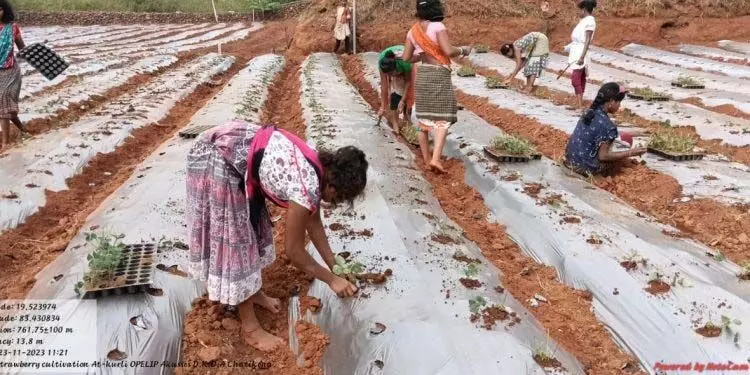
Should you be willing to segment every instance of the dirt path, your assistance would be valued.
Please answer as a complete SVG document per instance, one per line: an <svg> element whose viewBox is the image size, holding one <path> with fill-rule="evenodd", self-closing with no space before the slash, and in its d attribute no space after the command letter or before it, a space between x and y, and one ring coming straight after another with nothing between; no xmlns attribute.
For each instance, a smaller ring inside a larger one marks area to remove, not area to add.
<svg viewBox="0 0 750 375"><path fill-rule="evenodd" d="M569 288L558 281L554 269L536 264L506 234L504 228L485 219L489 214L480 194L465 183L463 166L460 161L450 160L444 164L449 174L442 176L429 172L424 173L441 205L450 218L460 225L469 239L477 244L485 256L503 272L502 284L517 300L528 300L543 288L545 296L553 302L532 310L536 318L546 329L550 336L578 359L591 374L619 374L637 371L637 361L620 350L604 327L598 322L591 309L591 299L587 292ZM342 61L346 75L373 109L379 108L379 95L370 86L363 74L365 70L356 57L344 57ZM421 164L421 158L417 149L409 147L417 156L417 161ZM448 178L452 183L445 183Z"/></svg>

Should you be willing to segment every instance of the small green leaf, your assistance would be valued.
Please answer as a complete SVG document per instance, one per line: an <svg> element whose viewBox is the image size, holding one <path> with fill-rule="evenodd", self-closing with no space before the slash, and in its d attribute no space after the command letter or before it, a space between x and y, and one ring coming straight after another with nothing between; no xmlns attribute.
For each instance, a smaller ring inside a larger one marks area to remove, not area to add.
<svg viewBox="0 0 750 375"><path fill-rule="evenodd" d="M332 270L334 274L338 275L342 275L345 268L337 264L335 266L334 264L333 270Z"/></svg>
<svg viewBox="0 0 750 375"><path fill-rule="evenodd" d="M346 265L346 262L344 258L339 255L335 255L334 260L335 258L335 263L343 267L344 266Z"/></svg>
<svg viewBox="0 0 750 375"><path fill-rule="evenodd" d="M349 265L350 271L351 273L356 274L361 274L364 270L365 268L363 264L358 262L354 262Z"/></svg>

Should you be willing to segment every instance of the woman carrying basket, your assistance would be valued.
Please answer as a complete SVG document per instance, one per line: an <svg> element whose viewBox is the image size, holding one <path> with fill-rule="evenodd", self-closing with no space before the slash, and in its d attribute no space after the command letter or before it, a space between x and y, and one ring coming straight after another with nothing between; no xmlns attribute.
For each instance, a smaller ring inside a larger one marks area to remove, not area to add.
<svg viewBox="0 0 750 375"><path fill-rule="evenodd" d="M472 49L466 47L456 48L451 45L446 28L442 21L444 17L443 6L439 0L417 0L417 16L420 20L408 31L403 60L422 62L416 67L415 90L415 116L420 129L419 138L420 147L425 164L431 169L441 172L445 172L440 160L450 126L457 121L457 103L451 78L451 57L468 56ZM429 152L428 133L434 131L435 144L432 158Z"/></svg>
<svg viewBox="0 0 750 375"><path fill-rule="evenodd" d="M0 0L0 19L2 23L2 28L0 34L0 128L2 131L2 144L0 149L4 149L10 143L10 122L13 122L24 134L28 133L18 117L19 110L18 105L22 81L20 68L14 54L14 43L20 49L25 48L25 44L22 38L20 29L15 22L15 14L9 2L5 0Z"/></svg>

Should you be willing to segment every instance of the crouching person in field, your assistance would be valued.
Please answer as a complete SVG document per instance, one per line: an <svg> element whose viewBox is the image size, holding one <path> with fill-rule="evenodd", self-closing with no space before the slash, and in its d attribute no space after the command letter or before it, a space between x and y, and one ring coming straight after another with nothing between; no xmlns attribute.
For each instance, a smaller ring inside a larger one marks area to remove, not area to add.
<svg viewBox="0 0 750 375"><path fill-rule="evenodd" d="M510 43L502 45L500 50L503 55L511 59L515 59L516 63L515 69L504 82L507 86L522 69L526 80L524 91L529 93L533 91L535 80L542 75L548 64L549 56L549 42L547 36L540 32L532 32L517 40L511 44Z"/></svg>
<svg viewBox="0 0 750 375"><path fill-rule="evenodd" d="M568 167L581 174L587 175L596 174L603 174L611 171L614 163L630 157L643 155L648 151L644 148L636 148L620 152L612 152L612 145L619 135L617 126L608 116L617 112L627 92L616 83L612 82L602 85L589 109L582 116L569 140L566 148L565 163Z"/></svg>
<svg viewBox="0 0 750 375"><path fill-rule="evenodd" d="M362 151L352 146L340 148L334 152L323 151L317 152L296 136L272 126L261 126L241 121L234 121L203 133L187 155L187 220L190 243L190 274L207 283L208 299L238 307L245 342L257 349L270 352L284 341L264 330L256 317L255 306L260 306L274 314L280 311L280 300L262 292L261 270L275 260L272 224L266 205L266 200L286 209L285 252L291 263L308 274L328 284L339 297L350 297L358 291L354 284L330 272L334 265L334 255L326 235L319 208L322 201L333 203L349 202L362 193L366 187L368 163ZM305 249L307 235L328 267L320 265Z"/></svg>

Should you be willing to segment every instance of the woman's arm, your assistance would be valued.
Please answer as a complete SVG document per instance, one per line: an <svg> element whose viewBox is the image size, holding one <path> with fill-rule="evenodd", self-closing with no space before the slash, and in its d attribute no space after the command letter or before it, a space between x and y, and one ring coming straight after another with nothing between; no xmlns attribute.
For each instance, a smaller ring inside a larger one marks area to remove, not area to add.
<svg viewBox="0 0 750 375"><path fill-rule="evenodd" d="M18 30L17 35L15 39L15 42L16 44L20 51L26 47L22 37L21 33L19 29L15 29ZM18 27L14 25L14 27L15 27L17 28Z"/></svg>
<svg viewBox="0 0 750 375"><path fill-rule="evenodd" d="M404 73L403 78L405 82L403 95L398 107L398 113L402 113L406 104L407 99L409 91L411 84L411 72L407 73Z"/></svg>
<svg viewBox="0 0 750 375"><path fill-rule="evenodd" d="M611 151L612 142L604 142L599 146L598 159L601 161L608 162L620 160L631 157L635 156L639 156L644 154L648 151L644 148L636 148L624 151L619 152L615 152Z"/></svg>
<svg viewBox="0 0 750 375"><path fill-rule="evenodd" d="M454 57L462 55L467 53L462 49L453 47L451 43L446 30L442 30L438 32L437 36L439 44L442 50L446 55L450 57Z"/></svg>
<svg viewBox="0 0 750 375"><path fill-rule="evenodd" d="M322 222L320 210L313 214L308 221L307 229L307 233L316 249L330 269L333 269L333 265L335 264L334 255L329 242Z"/></svg>
<svg viewBox="0 0 750 375"><path fill-rule="evenodd" d="M404 50L402 54L402 59L405 61L410 62L414 62L418 61L418 56L414 56L414 50L415 52L414 46L407 36L407 39Z"/></svg>
<svg viewBox="0 0 750 375"><path fill-rule="evenodd" d="M513 46L516 65L514 70L510 76L506 79L506 83L510 83L511 80L515 78L518 73L519 73L523 66L523 64L521 56L521 51L517 46L516 48L515 43Z"/></svg>
<svg viewBox="0 0 750 375"><path fill-rule="evenodd" d="M581 56L578 61L578 65L582 65L583 64L585 60L584 60L588 50L591 42L593 38L593 33L595 32L591 30L587 30L589 31L586 31L586 40L584 44L584 48L582 53Z"/></svg>
<svg viewBox="0 0 750 375"><path fill-rule="evenodd" d="M380 86L381 106L378 112L378 116L382 116L388 108L390 88L390 77L386 74L380 71Z"/></svg>

